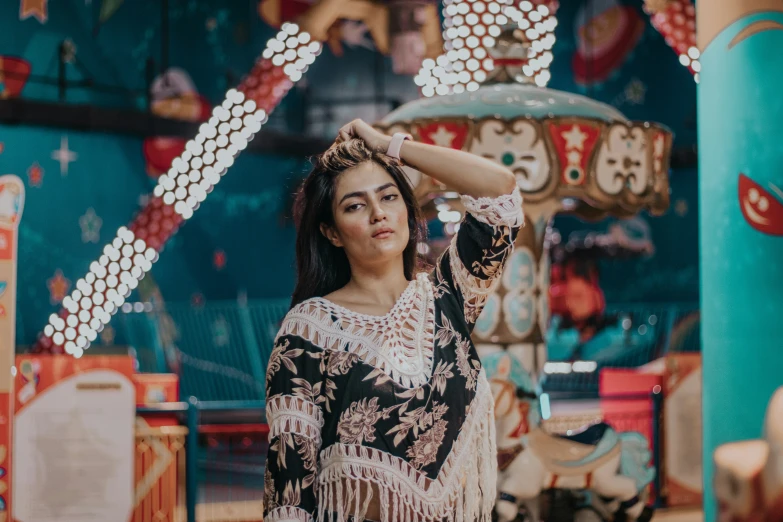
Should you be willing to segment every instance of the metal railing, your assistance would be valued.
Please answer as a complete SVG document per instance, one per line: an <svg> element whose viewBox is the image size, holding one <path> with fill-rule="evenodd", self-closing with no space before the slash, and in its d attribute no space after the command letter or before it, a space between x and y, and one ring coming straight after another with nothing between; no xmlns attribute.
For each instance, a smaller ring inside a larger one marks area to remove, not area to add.
<svg viewBox="0 0 783 522"><path fill-rule="evenodd" d="M187 402L167 403L138 409L137 413L143 417L176 415L184 427L178 434L184 434L184 515L180 509L175 519L190 522L256 522L261 520L265 463L268 446L266 421L263 402L234 402L214 401L202 402L191 396ZM586 394L561 395L550 404L552 416L544 422L544 428L550 432L567 434L601 421L606 422L619 432L636 431L648 439L656 472L653 488L655 506L665 505L662 477L661 417L663 398L659 393L650 395L619 395L600 398L613 404L610 409ZM169 495L179 490L169 485ZM134 522L147 522L148 518L136 518Z"/></svg>
<svg viewBox="0 0 783 522"><path fill-rule="evenodd" d="M195 307L188 303L168 304L165 310L120 313L116 324L117 343L132 346L139 362L139 371L160 373L174 370L180 377L181 396L196 396L205 401L251 401L264 399L265 370L279 324L288 309L288 300L257 300L245 304L220 302ZM596 362L585 372L574 366L574 371L554 371L547 374L543 389L550 392L598 392L598 381L601 368L631 368L643 365L671 352L700 351L698 306L694 304L642 304L610 305L606 313L618 316L617 340L593 353L585 346L580 358Z"/></svg>

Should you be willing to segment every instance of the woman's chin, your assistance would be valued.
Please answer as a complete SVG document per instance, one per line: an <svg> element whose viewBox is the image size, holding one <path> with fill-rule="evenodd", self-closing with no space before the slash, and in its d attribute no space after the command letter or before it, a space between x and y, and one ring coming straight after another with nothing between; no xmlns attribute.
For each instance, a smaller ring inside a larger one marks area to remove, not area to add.
<svg viewBox="0 0 783 522"><path fill-rule="evenodd" d="M400 245L395 241L376 240L368 250L368 255L364 256L369 262L370 260L375 264L391 261L402 256L406 245Z"/></svg>

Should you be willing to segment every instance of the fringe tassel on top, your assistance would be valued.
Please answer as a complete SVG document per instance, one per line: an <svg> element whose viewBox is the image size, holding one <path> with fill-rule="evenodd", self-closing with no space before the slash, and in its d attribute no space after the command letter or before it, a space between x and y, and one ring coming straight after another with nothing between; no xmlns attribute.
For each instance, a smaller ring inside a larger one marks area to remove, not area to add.
<svg viewBox="0 0 783 522"><path fill-rule="evenodd" d="M380 522L440 522L446 520L456 522L490 522L495 500L495 486L497 478L497 465L494 416L492 396L486 378L481 378L474 399L459 435L437 478L432 481L405 461L370 447L335 444L321 453L322 469L314 486L319 500L318 519L333 522L346 522L351 514L358 521L364 520L372 498L373 485L377 486L380 496ZM363 503L361 509L358 502L363 493Z"/></svg>

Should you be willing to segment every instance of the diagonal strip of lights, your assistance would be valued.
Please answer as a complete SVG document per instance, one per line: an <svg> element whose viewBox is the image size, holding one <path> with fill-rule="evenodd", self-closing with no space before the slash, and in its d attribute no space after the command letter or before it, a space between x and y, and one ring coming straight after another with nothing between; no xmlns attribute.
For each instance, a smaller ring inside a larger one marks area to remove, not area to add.
<svg viewBox="0 0 783 522"><path fill-rule="evenodd" d="M235 158L267 121L267 116L279 103L295 82L299 80L320 53L322 45L295 24L287 23L275 37L270 39L263 54L238 89L229 90L223 103L214 108L211 118L201 126L196 137L187 143L183 154L175 159L168 173L160 177L152 199L137 215L129 227L121 227L112 242L105 246L101 257L92 263L86 276L77 281L75 290L63 300L63 309L60 314L52 314L36 346L37 351L64 352L79 358L129 296L156 260L165 243L185 220L189 219L231 166Z"/></svg>
<svg viewBox="0 0 783 522"><path fill-rule="evenodd" d="M531 45L527 62L523 67L523 72L540 86L546 86L551 77L549 67L553 59L552 49L555 42L554 31L557 25L555 14L557 1L503 0L444 0L444 43L445 53L434 60L430 59L424 60L421 70L414 80L425 97L475 91L494 67L494 62L487 50L495 45L495 40L507 24L514 23L523 31Z"/></svg>
<svg viewBox="0 0 783 522"><path fill-rule="evenodd" d="M696 12L694 4L689 0L646 0L644 7L645 11L651 16L651 23L661 34L667 43L678 55L680 63L689 69L697 83L699 82L699 74L701 69L700 60L700 52L697 46L696 35Z"/></svg>

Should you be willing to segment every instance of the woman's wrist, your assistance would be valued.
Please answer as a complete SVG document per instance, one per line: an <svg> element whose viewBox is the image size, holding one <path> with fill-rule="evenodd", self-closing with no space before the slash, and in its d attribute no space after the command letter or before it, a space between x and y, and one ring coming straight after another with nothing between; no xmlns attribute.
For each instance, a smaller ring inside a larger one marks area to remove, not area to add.
<svg viewBox="0 0 783 522"><path fill-rule="evenodd" d="M379 133L380 135L378 139L378 143L373 147L376 153L386 154L388 150L391 143L392 137L385 134Z"/></svg>

